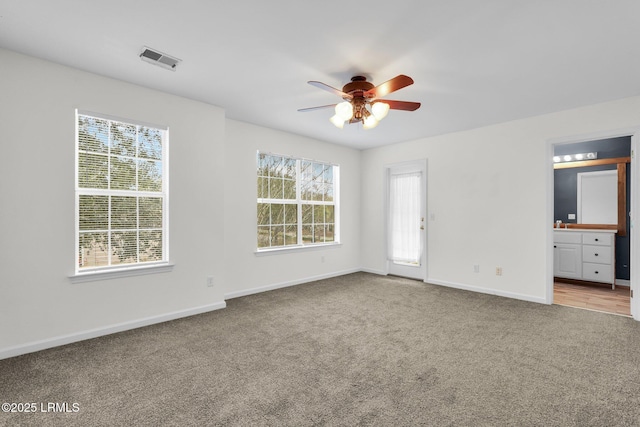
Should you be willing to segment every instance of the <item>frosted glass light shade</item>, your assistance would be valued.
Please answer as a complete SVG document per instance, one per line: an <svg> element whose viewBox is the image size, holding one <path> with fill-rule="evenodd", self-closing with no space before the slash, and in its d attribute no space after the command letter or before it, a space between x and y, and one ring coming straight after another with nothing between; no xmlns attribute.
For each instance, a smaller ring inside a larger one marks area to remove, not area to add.
<svg viewBox="0 0 640 427"><path fill-rule="evenodd" d="M364 119L363 125L363 129L371 129L377 126L379 122L378 121L372 114Z"/></svg>
<svg viewBox="0 0 640 427"><path fill-rule="evenodd" d="M372 113L378 121L382 120L388 113L390 108L389 104L387 104L383 102L375 102L374 104L373 102L371 109L372 109Z"/></svg>
<svg viewBox="0 0 640 427"><path fill-rule="evenodd" d="M335 110L336 115L342 119L343 121L347 121L351 119L353 115L353 107L351 103L346 101L345 101L336 105Z"/></svg>
<svg viewBox="0 0 640 427"><path fill-rule="evenodd" d="M345 126L344 125L345 120L344 120L336 114L330 118L330 122L334 124L337 127L341 129Z"/></svg>

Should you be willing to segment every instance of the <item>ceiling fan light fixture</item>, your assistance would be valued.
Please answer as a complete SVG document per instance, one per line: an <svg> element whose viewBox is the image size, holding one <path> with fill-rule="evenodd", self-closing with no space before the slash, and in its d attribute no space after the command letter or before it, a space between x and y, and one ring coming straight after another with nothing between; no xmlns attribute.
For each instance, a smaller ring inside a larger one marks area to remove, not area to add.
<svg viewBox="0 0 640 427"><path fill-rule="evenodd" d="M386 103L382 102L374 102L371 108L373 116L379 121L386 117L389 111L390 107L390 105Z"/></svg>
<svg viewBox="0 0 640 427"><path fill-rule="evenodd" d="M336 114L329 119L331 123L335 125L338 128L343 129L345 121L345 120L340 117Z"/></svg>
<svg viewBox="0 0 640 427"><path fill-rule="evenodd" d="M353 105L349 102L347 100L336 105L335 110L336 115L344 121L346 121L350 120L353 116Z"/></svg>

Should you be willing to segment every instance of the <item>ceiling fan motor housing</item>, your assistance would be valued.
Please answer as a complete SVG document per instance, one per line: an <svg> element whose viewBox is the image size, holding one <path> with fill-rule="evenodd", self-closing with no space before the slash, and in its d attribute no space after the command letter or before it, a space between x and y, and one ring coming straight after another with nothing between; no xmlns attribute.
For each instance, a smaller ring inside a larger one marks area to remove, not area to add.
<svg viewBox="0 0 640 427"><path fill-rule="evenodd" d="M364 92L374 88L375 86L370 82L366 82L366 77L362 76L355 76L351 78L351 83L346 84L343 88L343 92L353 96L354 97L364 97Z"/></svg>

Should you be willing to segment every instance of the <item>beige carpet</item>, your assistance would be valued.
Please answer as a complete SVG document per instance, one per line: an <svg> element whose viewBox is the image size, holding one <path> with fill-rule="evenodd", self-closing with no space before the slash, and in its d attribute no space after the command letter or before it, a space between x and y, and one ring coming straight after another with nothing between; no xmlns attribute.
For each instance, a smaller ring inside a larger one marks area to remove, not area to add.
<svg viewBox="0 0 640 427"><path fill-rule="evenodd" d="M0 361L0 401L38 404L36 413L0 413L0 425L117 426L291 425L476 426L640 426L640 323L627 318L559 306L548 306L424 284L416 281L360 273L227 301L228 309ZM48 402L69 404L69 413L39 412Z"/></svg>

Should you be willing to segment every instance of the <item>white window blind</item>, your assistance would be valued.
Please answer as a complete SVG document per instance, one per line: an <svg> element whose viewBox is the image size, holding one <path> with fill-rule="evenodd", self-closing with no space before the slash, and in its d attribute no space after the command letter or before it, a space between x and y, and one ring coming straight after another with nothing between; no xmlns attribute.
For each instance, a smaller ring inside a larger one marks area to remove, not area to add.
<svg viewBox="0 0 640 427"><path fill-rule="evenodd" d="M80 272L166 262L168 257L167 236L167 154L168 130L148 125L138 124L90 114L76 113L76 177L76 213L77 255L76 272Z"/></svg>
<svg viewBox="0 0 640 427"><path fill-rule="evenodd" d="M339 242L338 201L338 191L339 167L328 163L265 153L257 153L257 245L259 250L272 248L335 243Z"/></svg>

